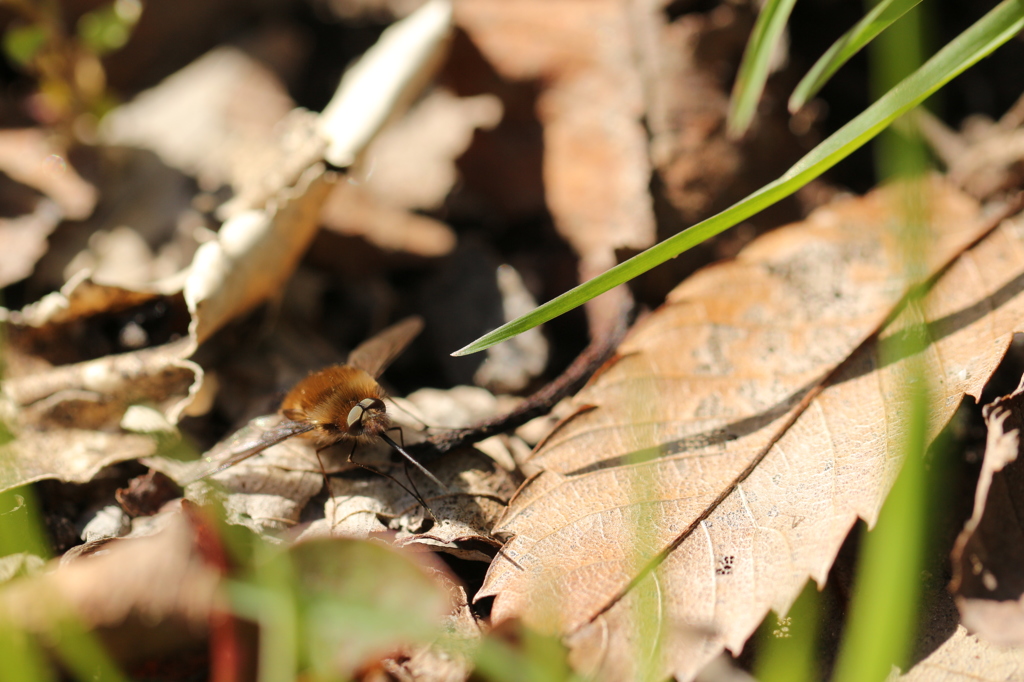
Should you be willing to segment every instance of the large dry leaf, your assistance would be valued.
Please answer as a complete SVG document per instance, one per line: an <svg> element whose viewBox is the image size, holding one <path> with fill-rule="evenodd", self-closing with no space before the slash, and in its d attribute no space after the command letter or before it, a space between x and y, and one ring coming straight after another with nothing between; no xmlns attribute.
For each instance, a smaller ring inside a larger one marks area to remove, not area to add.
<svg viewBox="0 0 1024 682"><path fill-rule="evenodd" d="M953 554L954 577L951 589L956 597L964 625L990 642L1024 646L1024 532L1020 505L1024 495L1024 462L1020 456L1020 433L1024 403L1024 385L1012 393L983 408L988 434L985 456L977 488L974 511L957 541Z"/></svg>
<svg viewBox="0 0 1024 682"><path fill-rule="evenodd" d="M633 647L656 647L659 636L667 659L650 662L653 673L689 679L725 647L737 653L769 609L785 612L809 576L823 583L840 544L858 517L872 523L898 469L904 424L898 400L908 377L904 361L881 366L875 344L862 347L905 293L898 233L900 191L880 191L817 211L803 223L773 233L753 243L733 262L707 268L677 288L663 307L635 331L619 349L619 357L575 399L579 410L541 445L531 463L543 471L521 490L496 531L513 536L504 550L519 566L498 558L479 594L496 596L493 614L498 621L518 615L537 625L568 634L577 666L617 680L632 677L643 659ZM965 393L976 396L1003 354L1022 313L1017 276L1024 267L1018 242L1023 225L1008 222L957 261L932 291L925 306L933 345L925 355L934 376L932 432L942 427ZM927 270L934 272L986 231L973 201L933 181ZM652 636L634 639L638 613L657 614ZM913 321L910 311L886 328L884 336L897 334ZM842 363L842 373L822 383Z"/></svg>

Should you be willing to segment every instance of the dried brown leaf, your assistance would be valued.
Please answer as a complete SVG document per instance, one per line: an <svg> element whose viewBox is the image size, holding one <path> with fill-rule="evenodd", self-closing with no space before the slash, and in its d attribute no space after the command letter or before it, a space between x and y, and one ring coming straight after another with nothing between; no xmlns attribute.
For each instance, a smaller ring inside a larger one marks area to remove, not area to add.
<svg viewBox="0 0 1024 682"><path fill-rule="evenodd" d="M646 148L646 134L640 119L645 112L640 78L635 66L627 4L618 0L563 0L554 4L543 0L469 0L455 4L455 20L503 78L541 83L537 112L544 129L544 161L545 197L558 230L580 256L580 279L588 279L616 264L616 248L643 249L654 242L655 225L649 190L651 169ZM600 311L600 320L592 329L596 334L615 314ZM612 295L594 304L616 310L618 303Z"/></svg>
<svg viewBox="0 0 1024 682"><path fill-rule="evenodd" d="M134 291L121 287L97 283L85 272L80 272L69 280L59 291L47 295L19 311L9 311L0 307L0 321L8 322L15 326L45 329L49 327L74 323L100 313L126 309L155 299L160 295L153 291Z"/></svg>
<svg viewBox="0 0 1024 682"><path fill-rule="evenodd" d="M957 540L952 554L954 577L951 587L960 610L963 624L972 632L995 644L1024 646L1024 532L1019 511L1019 501L1024 498L1024 461L1020 456L1020 432L1024 407L1024 385L1013 393L985 406L984 414L988 429L988 437L984 460L977 487L974 511Z"/></svg>
<svg viewBox="0 0 1024 682"><path fill-rule="evenodd" d="M665 306L643 323L619 349L619 357L575 399L579 410L541 444L532 461L544 471L521 490L495 532L513 536L504 549L522 568L497 558L479 595L496 595L492 616L498 621L515 616L568 635L580 667L597 670L608 680L634 676L638 649L661 637L665 660L654 663L653 674L689 679L725 647L737 653L770 608L784 614L810 576L822 584L841 543L858 517L872 523L897 472L903 423L897 410L907 371L903 360L880 365L877 344L862 345L886 319L905 291L894 207L901 192L879 191L814 212L804 223L779 230L752 243L734 262L710 267L678 286ZM932 344L925 356L934 380L932 435L942 426L966 393L977 397L1024 315L1018 280L1024 265L1017 242L1024 223L1008 221L976 247L959 257L935 286L924 305ZM934 272L987 230L973 201L935 181L931 184L928 269ZM641 613L658 613L656 637L631 640ZM910 308L884 330L883 338L904 333L917 319ZM840 373L821 384L841 364Z"/></svg>

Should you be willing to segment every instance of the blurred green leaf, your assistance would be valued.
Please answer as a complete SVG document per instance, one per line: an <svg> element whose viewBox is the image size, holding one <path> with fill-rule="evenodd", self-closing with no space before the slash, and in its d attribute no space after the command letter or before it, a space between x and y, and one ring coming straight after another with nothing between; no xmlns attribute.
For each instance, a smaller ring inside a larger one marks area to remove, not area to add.
<svg viewBox="0 0 1024 682"><path fill-rule="evenodd" d="M884 30L899 19L908 11L921 2L921 0L882 0L859 22L833 44L808 72L796 87L788 103L789 112L795 113L817 94L839 68Z"/></svg>
<svg viewBox="0 0 1024 682"><path fill-rule="evenodd" d="M755 666L756 679L760 682L801 682L822 679L815 656L818 632L820 596L816 585L810 580L785 616L778 616L773 612L766 617L757 634L758 645Z"/></svg>
<svg viewBox="0 0 1024 682"><path fill-rule="evenodd" d="M56 674L46 662L39 648L32 638L18 628L14 627L0 619L0 661L2 661L4 679L17 680L22 680L26 682L49 682L56 679Z"/></svg>
<svg viewBox="0 0 1024 682"><path fill-rule="evenodd" d="M746 47L732 93L727 123L729 137L738 138L748 130L766 84L771 63L796 0L768 0L761 9L749 40Z"/></svg>
<svg viewBox="0 0 1024 682"><path fill-rule="evenodd" d="M22 552L47 558L51 554L45 538L40 512L32 488L26 486L8 490L0 493L0 556L7 556ZM0 467L4 463L0 461Z"/></svg>
<svg viewBox="0 0 1024 682"><path fill-rule="evenodd" d="M1024 0L1004 0L981 19L945 46L926 63L855 118L817 146L780 177L724 211L685 230L474 341L452 355L459 356L478 352L556 317L674 257L790 195L826 171L877 135L895 120L912 109L945 84L1016 35L1024 26Z"/></svg>
<svg viewBox="0 0 1024 682"><path fill-rule="evenodd" d="M36 24L13 26L7 29L4 35L3 42L4 51L12 61L21 66L26 66L32 62L47 42L48 38L47 30L42 25Z"/></svg>
<svg viewBox="0 0 1024 682"><path fill-rule="evenodd" d="M138 14L126 11L121 6L125 3L118 2L84 14L78 21L77 28L78 36L82 43L98 55L103 55L121 48L126 44L130 37L133 28L138 18Z"/></svg>
<svg viewBox="0 0 1024 682"><path fill-rule="evenodd" d="M234 612L261 624L261 680L280 679L294 675L294 666L307 667L316 679L331 679L352 674L358 666L407 644L426 643L439 637L439 622L448 609L448 597L422 568L405 556L378 543L350 540L313 540L261 560L259 551L252 580L228 585Z"/></svg>
<svg viewBox="0 0 1024 682"><path fill-rule="evenodd" d="M515 628L515 646L502 636L509 633L491 632L483 638L475 654L475 675L498 682L562 682L584 679L574 674L569 666L566 648L558 638L536 632L520 624L516 626L503 625L503 629Z"/></svg>

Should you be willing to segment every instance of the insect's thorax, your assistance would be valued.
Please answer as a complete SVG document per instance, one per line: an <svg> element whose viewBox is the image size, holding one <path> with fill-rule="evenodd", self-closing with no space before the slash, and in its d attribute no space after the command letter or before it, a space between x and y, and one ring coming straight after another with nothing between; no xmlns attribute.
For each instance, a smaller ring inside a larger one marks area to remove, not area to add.
<svg viewBox="0 0 1024 682"><path fill-rule="evenodd" d="M281 405L281 412L290 419L310 422L318 426L321 438L332 436L337 440L344 438L373 438L391 426L382 402L384 391L372 376L363 370L345 365L326 368L314 373L301 381L287 394ZM358 407L363 400L363 407Z"/></svg>

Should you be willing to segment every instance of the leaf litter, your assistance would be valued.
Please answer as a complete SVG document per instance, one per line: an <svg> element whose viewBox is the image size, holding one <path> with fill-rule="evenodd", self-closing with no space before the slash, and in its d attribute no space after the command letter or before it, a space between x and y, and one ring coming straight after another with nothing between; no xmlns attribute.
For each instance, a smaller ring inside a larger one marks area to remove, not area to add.
<svg viewBox="0 0 1024 682"><path fill-rule="evenodd" d="M167 456L186 432L202 445L274 428L273 400L309 371L337 361L339 346L306 329L340 276L355 281L355 309L371 307L371 331L410 311L375 268L474 261L491 269L492 247L465 249L459 220L484 206L509 205L511 214L543 202L576 261L520 258L485 284L499 290L483 316L512 317L567 271L585 279L653 239L652 168L677 212L694 221L770 168L741 161L792 138L773 117L739 147L720 135L729 52L739 50L748 17L733 6L672 18L655 2L625 10L620 4L457 2L453 19L478 60L456 60L417 103L408 94L436 67L450 39L443 3L433 2L408 46L370 51L377 68L398 54L403 74L342 112L371 114L360 124L340 126L296 106L280 74L236 48L218 48L106 118L98 140L151 150L198 183L200 192L178 204L173 248L150 239L154 211L111 221L101 210L87 244L65 264L63 289L21 310L1 310L7 333L3 418L16 437L0 446L0 490L54 477L95 491L71 528L82 539L53 571L38 576L41 559L23 551L2 559L0 573L16 575L0 595L7 617L45 640L59 609L28 620L20 612L43 595L61 594L86 626L102 632L120 662L168 654L208 641L212 666L247 648L244 621L273 622L259 601L234 600L229 613L215 587L239 577L196 513L195 501L221 508L229 523L289 549L302 618L336 635L317 599L349 589L329 578L363 564L380 575L355 579L356 592L391 595L376 607L409 606L454 634L459 646L400 633L377 642L353 632L332 640L334 659L310 663L344 676L463 680L473 672L469 651L492 623L505 630L521 621L562 635L576 669L616 680L644 672L690 679L724 650L737 654L769 609L784 613L810 576L821 584L856 518L872 523L899 467L891 448L904 424L891 409L906 377L903 359L880 361L880 343L925 329L935 386L931 436L947 421L965 393L977 398L1019 325L1020 217L993 228L992 211L933 178L928 273L938 278L921 309L894 313L908 288L899 254L897 189L837 202L748 246L734 261L706 269L677 288L663 307L642 320L589 387L546 418L428 463L448 491L413 475L410 482L431 507L428 514L409 491L350 467L344 447L322 452L329 492L312 447L293 438L177 494L191 467ZM91 213L96 190L69 168L64 180L17 178L46 195L2 234L17 234L18 250L0 255L0 276L12 281L55 268L43 255L48 234L58 250L70 243L61 220ZM961 544L963 621L979 632L1014 634L989 606L1019 618L1012 568L993 550L1006 530L986 531L984 519ZM1015 187L1015 113L965 133L960 146L983 143L954 166L953 179L980 200ZM515 401L461 388L421 399L427 423L450 428L485 423L516 409ZM1017 660L961 629L908 676L938 669L997 677ZM494 354L488 365L460 373L489 388L533 391L549 351L540 337L513 351L514 368ZM466 173L462 161L503 137L515 151L485 173ZM453 562L414 568L374 554L382 542ZM482 177L523 178L524 161L543 148L544 191ZM358 459L401 478L406 475L383 448L366 447ZM524 135L522 93L533 89L541 140ZM588 311L595 335L622 309L607 297ZM483 61L500 84L496 95L464 87ZM1015 423L992 410L993 443L1006 441ZM999 177L969 179L997 148ZM437 313L467 300L438 287ZM169 635L155 649L139 619ZM404 425L406 438L429 441L416 419ZM181 595L145 593L156 584L182 584ZM326 153L347 168L327 171L320 163ZM995 490L1001 485L996 463L986 465ZM447 411L430 409L449 399L466 404ZM373 539L375 544L339 543L337 537ZM124 594L111 599L108 586L124 582ZM155 329L152 313L176 323ZM979 673L970 656L993 663ZM698 97L675 84L698 83ZM479 601L494 596L489 619ZM653 628L639 615L660 612ZM473 295L483 282L460 282ZM36 129L21 137L46 141Z"/></svg>

